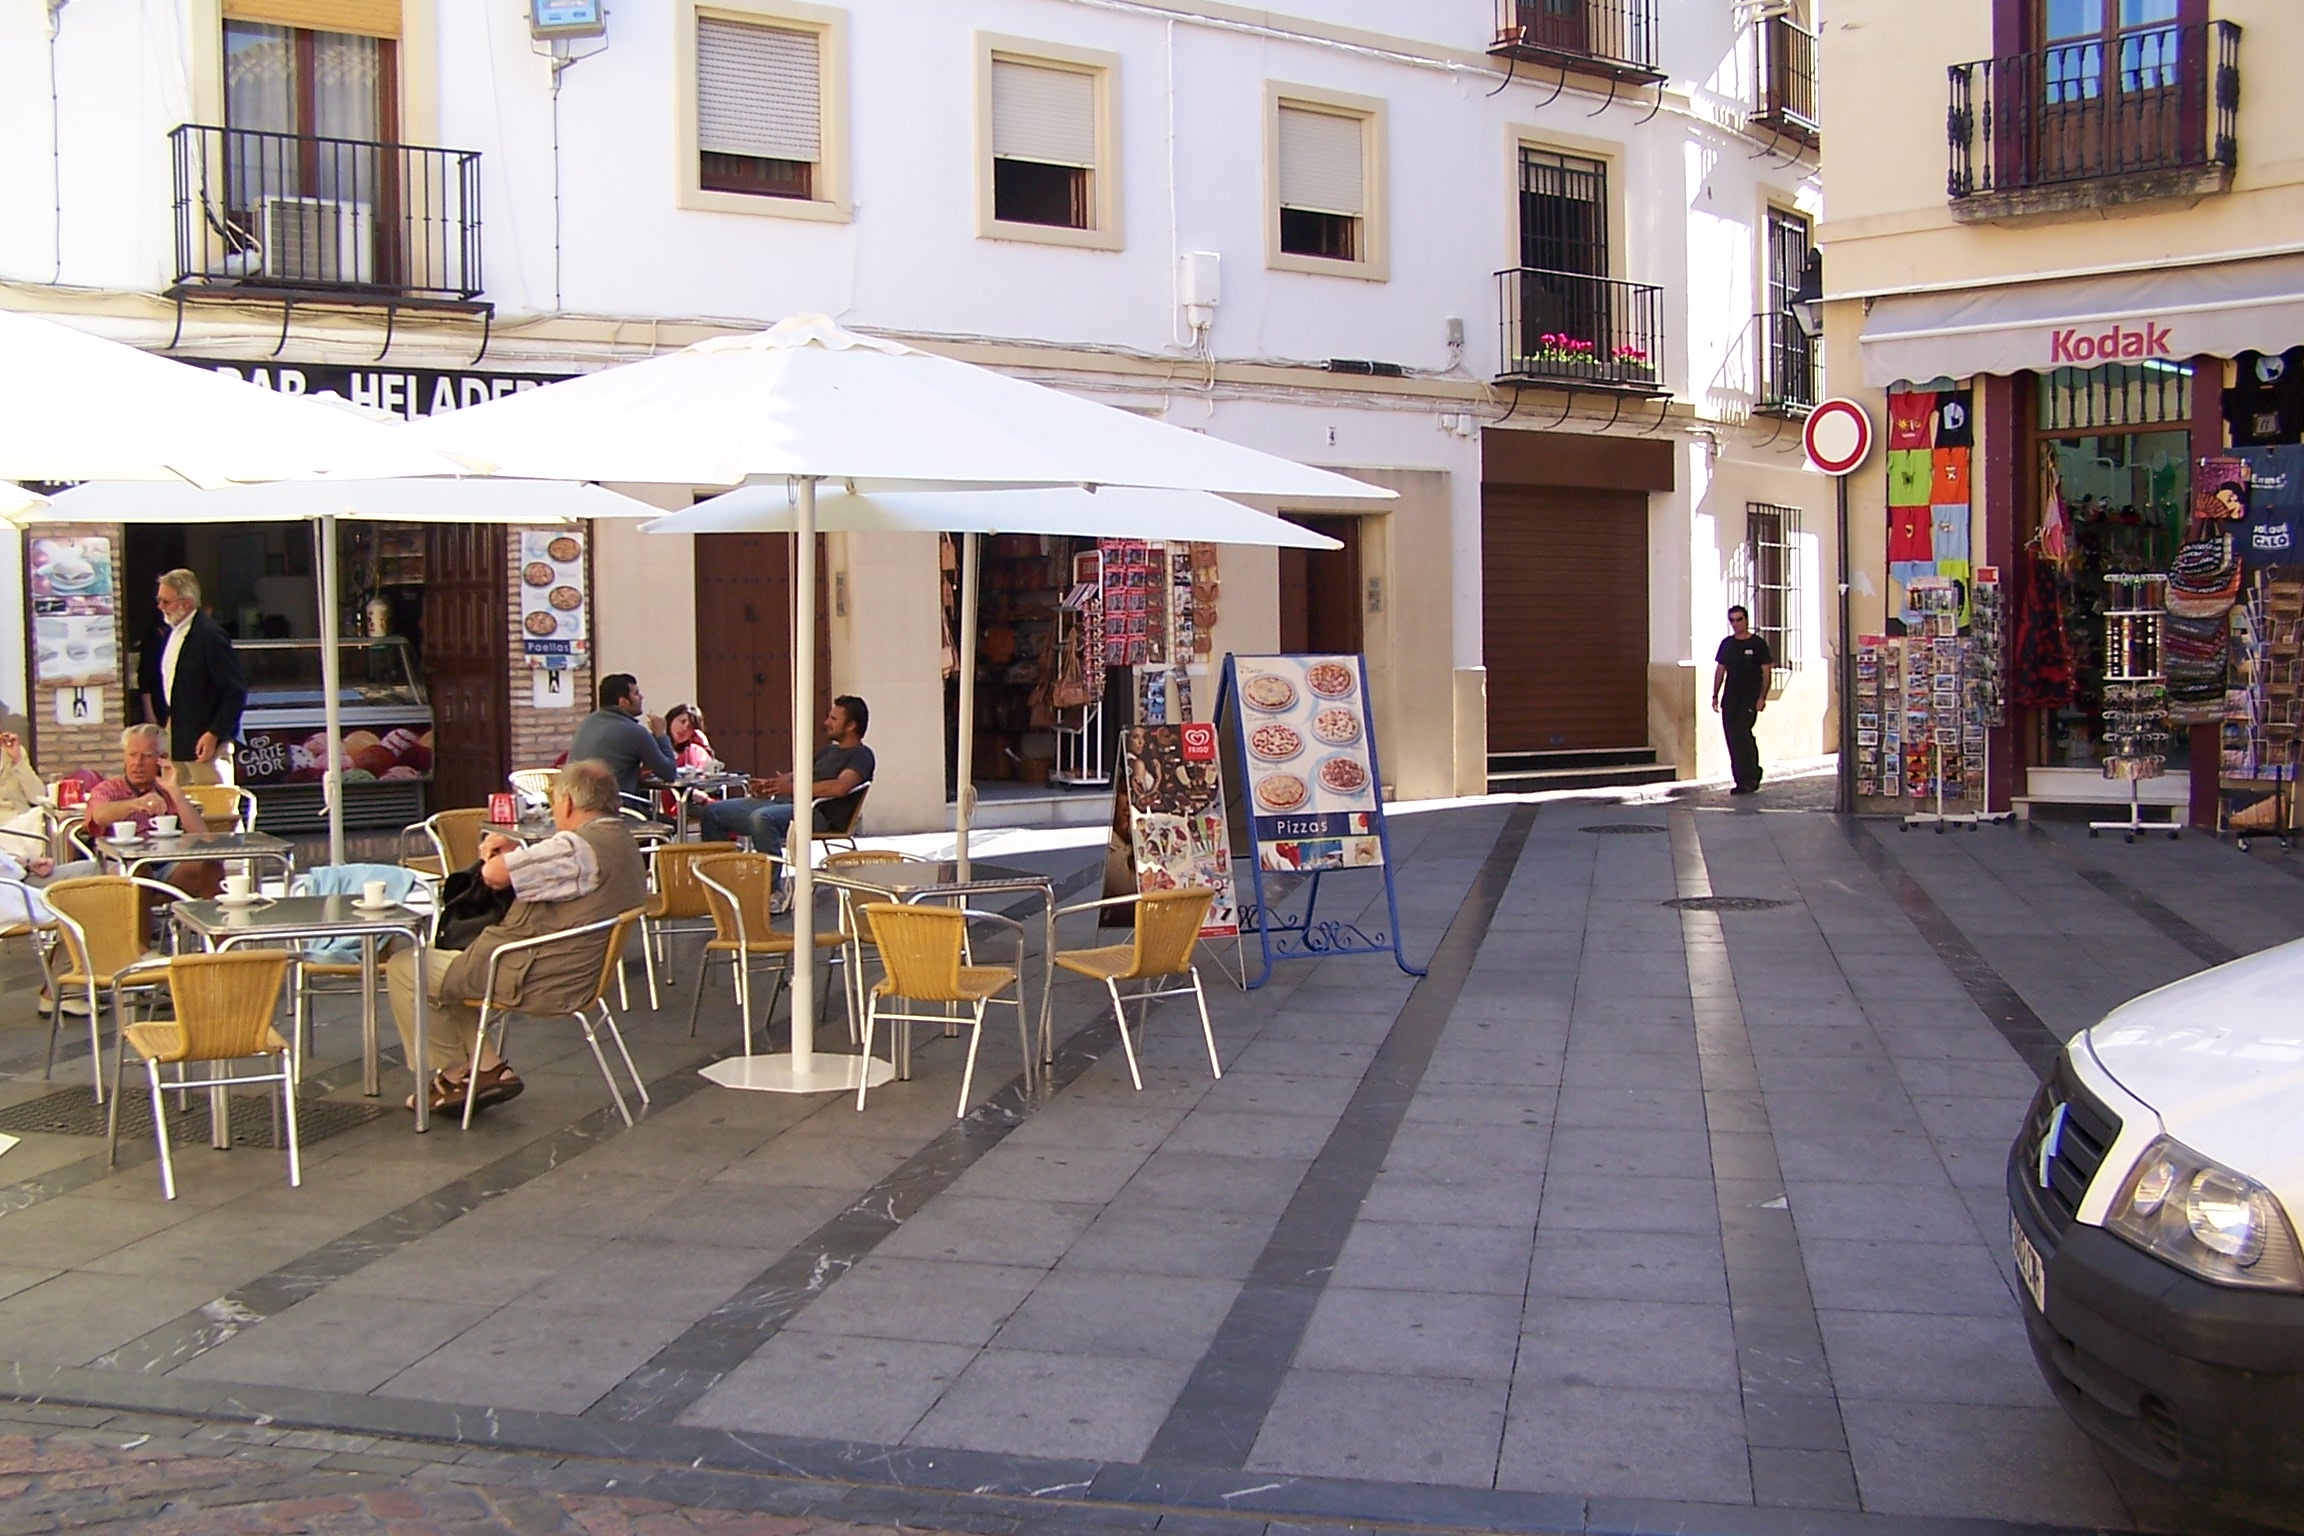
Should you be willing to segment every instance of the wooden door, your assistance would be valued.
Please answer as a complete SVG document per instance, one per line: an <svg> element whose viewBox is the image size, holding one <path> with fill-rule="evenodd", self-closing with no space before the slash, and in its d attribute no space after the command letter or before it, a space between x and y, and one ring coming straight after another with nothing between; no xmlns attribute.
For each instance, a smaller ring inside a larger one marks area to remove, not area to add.
<svg viewBox="0 0 2304 1536"><path fill-rule="evenodd" d="M1496 753L1645 747L1648 743L1647 710L1648 591L1647 498L1641 492L1485 487L1483 527L1484 631L1490 751Z"/></svg>
<svg viewBox="0 0 2304 1536"><path fill-rule="evenodd" d="M1518 17L1528 45L1562 53L1583 54L1590 51L1590 29L1587 16L1587 0L1518 0Z"/></svg>
<svg viewBox="0 0 2304 1536"><path fill-rule="evenodd" d="M763 775L792 768L791 709L792 543L789 535L773 534L698 535L695 556L699 704L717 755L737 770ZM827 586L823 541L819 535L817 577L816 719L828 710L831 696Z"/></svg>
<svg viewBox="0 0 2304 1536"><path fill-rule="evenodd" d="M1363 650L1362 570L1360 548L1360 518L1293 516L1288 520L1341 541L1344 547L1334 551L1280 549L1280 641L1283 654L1357 654Z"/></svg>
<svg viewBox="0 0 2304 1536"><path fill-rule="evenodd" d="M423 598L423 663L434 719L433 781L428 802L432 810L484 805L488 794L504 788L509 762L509 664L506 530L503 525L426 524L426 575Z"/></svg>

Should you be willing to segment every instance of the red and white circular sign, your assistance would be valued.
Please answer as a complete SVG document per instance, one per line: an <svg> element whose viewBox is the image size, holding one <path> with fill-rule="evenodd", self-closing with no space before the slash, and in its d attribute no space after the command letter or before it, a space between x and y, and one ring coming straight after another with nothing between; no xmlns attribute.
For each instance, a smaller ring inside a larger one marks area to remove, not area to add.
<svg viewBox="0 0 2304 1536"><path fill-rule="evenodd" d="M1862 465L1870 453L1874 427L1862 406L1846 398L1833 398L1820 403L1808 416L1802 435L1808 458L1817 469L1829 475L1844 476Z"/></svg>

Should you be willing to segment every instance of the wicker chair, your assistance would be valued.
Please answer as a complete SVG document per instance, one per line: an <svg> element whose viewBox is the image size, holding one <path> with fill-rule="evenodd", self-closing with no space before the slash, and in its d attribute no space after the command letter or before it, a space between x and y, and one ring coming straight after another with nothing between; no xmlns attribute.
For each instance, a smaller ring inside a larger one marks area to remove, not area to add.
<svg viewBox="0 0 2304 1536"><path fill-rule="evenodd" d="M462 1126L469 1130L476 1105L480 1055L493 1017L499 1057L509 1014L519 1010L497 998L500 966L506 956L579 943L601 933L606 935L598 977L589 1000L570 1013L580 1025L624 1123L630 1128L634 1119L600 1045L592 1013L595 1008L614 1043L644 1107L650 1100L606 999L610 983L617 976L631 928L642 919L638 908L611 918L535 938L505 944L490 952L482 997L465 1001L480 1011L472 1059L468 1066Z"/></svg>
<svg viewBox="0 0 2304 1536"><path fill-rule="evenodd" d="M101 1001L108 998L113 1009L116 1040L127 1027L127 1000L134 995L148 996L166 986L166 976L144 942L144 910L148 897L171 903L183 899L181 890L141 877L101 875L57 881L40 894L57 919L64 967L51 975L55 1002L44 1079L51 1077L64 1014L63 995L66 989L86 990L96 1103L104 1103L105 1094L101 1042Z"/></svg>
<svg viewBox="0 0 2304 1536"><path fill-rule="evenodd" d="M664 945L665 985L674 982L667 937L674 932L714 930L708 896L693 872L697 861L739 852L736 844L725 842L660 844L649 853L653 889L642 911L642 940L651 1011L660 1009L657 973L658 945ZM691 1035L696 1027L692 1010Z"/></svg>
<svg viewBox="0 0 2304 1536"><path fill-rule="evenodd" d="M240 786L217 784L182 786L181 792L197 811L211 831L255 832L259 808L257 798L252 791Z"/></svg>
<svg viewBox="0 0 2304 1536"><path fill-rule="evenodd" d="M107 1163L116 1163L120 1078L126 1054L132 1049L144 1063L148 1078L164 1199L174 1200L176 1192L159 1069L160 1064L227 1063L258 1056L277 1058L278 1071L202 1078L197 1086L219 1090L243 1083L279 1083L281 1096L275 1108L275 1143L286 1145L289 1185L301 1185L290 1046L272 1026L291 957L280 950L242 950L213 954L178 956L165 963L166 980L174 1000L175 1021L126 1025L114 1068L113 1095L107 1122ZM211 1125L211 1140L218 1146L228 1145L229 1125Z"/></svg>
<svg viewBox="0 0 2304 1536"><path fill-rule="evenodd" d="M865 1002L865 950L878 951L871 934L859 915L865 907L897 899L893 896L839 889L839 930L847 946L843 961L847 971L844 993L848 1004L851 1044L857 1043ZM847 850L828 853L823 862L826 869L837 871L897 863L931 862L891 849Z"/></svg>
<svg viewBox="0 0 2304 1536"><path fill-rule="evenodd" d="M705 890L715 932L700 957L691 1014L691 1035L695 1030L707 968L717 958L730 962L743 1025L745 1055L753 1055L752 964L758 956L781 961L763 1017L772 1017L777 998L792 966L797 944L792 933L772 928L769 905L775 881L775 861L762 853L732 853L698 861L691 869ZM847 943L841 933L816 933L817 949L837 949Z"/></svg>
<svg viewBox="0 0 2304 1536"><path fill-rule="evenodd" d="M1190 888L1119 897L1062 908L1057 917L1115 906L1136 906L1134 938L1128 943L1058 953L1053 957L1055 966L1106 984L1135 1088L1143 1088L1136 1045L1131 1041L1119 983L1142 982L1145 987L1125 1000L1139 1003L1138 1031L1142 1031L1151 999L1190 994L1197 1000L1212 1074L1221 1079L1221 1066L1193 953L1213 893L1205 888ZM1160 989L1150 984L1174 976L1187 976L1190 984Z"/></svg>
<svg viewBox="0 0 2304 1536"><path fill-rule="evenodd" d="M559 770L551 768L528 768L513 770L507 776L508 784L520 799L532 807L548 806L552 784Z"/></svg>
<svg viewBox="0 0 2304 1536"><path fill-rule="evenodd" d="M486 808L464 808L439 812L403 832L403 838L415 831L423 831L434 850L434 855L402 858L403 866L431 878L444 878L448 873L465 868L477 860L482 828L488 815Z"/></svg>
<svg viewBox="0 0 2304 1536"><path fill-rule="evenodd" d="M1021 924L998 915L954 907L875 902L862 907L886 972L871 992L865 1016L862 1050L868 1064L878 1021L884 1017L901 1026L891 1037L891 1061L899 1077L909 1077L910 1025L915 1022L946 1023L944 1015L882 1010L883 999L904 998L916 1004L962 1004L974 1015L955 1118L966 1116L987 1005L998 1002L1017 1007L1019 1034L1028 1062L1030 1049L1020 982L1024 930ZM1017 965L976 965L967 962L968 926L972 920L1004 924L1016 930ZM870 1073L859 1074L857 1108L863 1110ZM1005 998L998 995L1013 988L1016 996Z"/></svg>

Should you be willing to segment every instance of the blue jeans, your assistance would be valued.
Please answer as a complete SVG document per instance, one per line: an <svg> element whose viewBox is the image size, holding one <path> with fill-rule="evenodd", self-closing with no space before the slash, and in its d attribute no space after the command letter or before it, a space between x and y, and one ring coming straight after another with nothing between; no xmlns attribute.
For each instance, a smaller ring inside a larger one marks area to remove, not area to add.
<svg viewBox="0 0 2304 1536"><path fill-rule="evenodd" d="M700 824L705 841L732 841L749 836L755 849L780 855L784 849L795 809L790 799L732 798L709 803L705 806Z"/></svg>

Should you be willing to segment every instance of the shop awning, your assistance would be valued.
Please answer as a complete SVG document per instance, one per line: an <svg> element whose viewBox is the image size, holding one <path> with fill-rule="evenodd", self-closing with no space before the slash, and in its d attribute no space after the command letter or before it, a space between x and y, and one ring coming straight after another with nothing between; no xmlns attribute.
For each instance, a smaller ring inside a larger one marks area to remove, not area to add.
<svg viewBox="0 0 2304 1536"><path fill-rule="evenodd" d="M1860 341L1865 383L1878 388L1893 383L2153 361L2182 362L2201 355L2231 357L2243 351L2277 352L2304 343L2304 256L2284 256L2221 264L1880 298L1867 315Z"/></svg>

